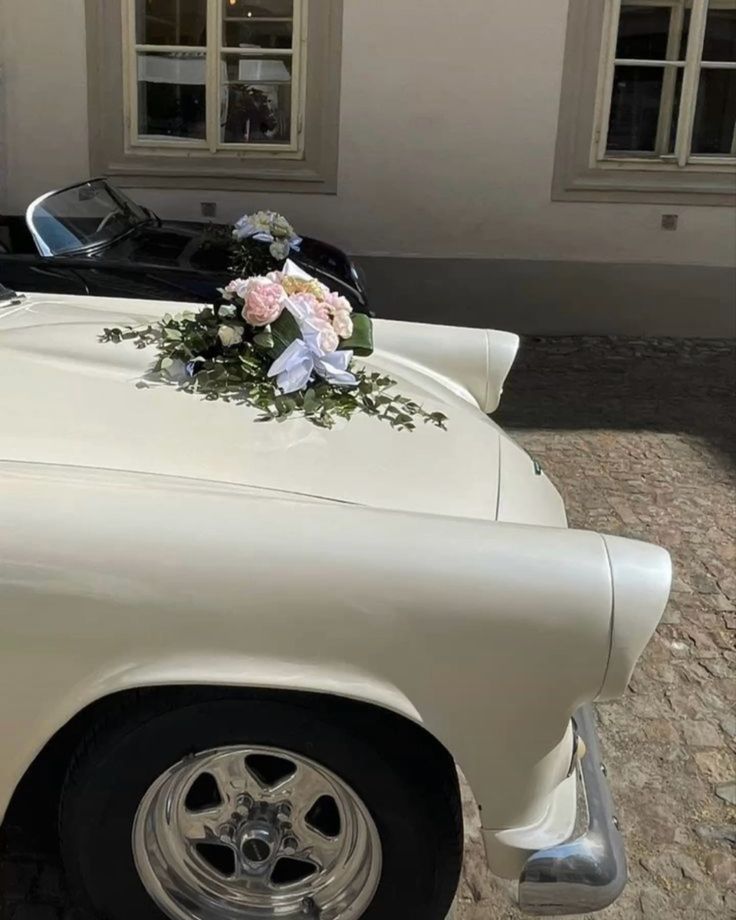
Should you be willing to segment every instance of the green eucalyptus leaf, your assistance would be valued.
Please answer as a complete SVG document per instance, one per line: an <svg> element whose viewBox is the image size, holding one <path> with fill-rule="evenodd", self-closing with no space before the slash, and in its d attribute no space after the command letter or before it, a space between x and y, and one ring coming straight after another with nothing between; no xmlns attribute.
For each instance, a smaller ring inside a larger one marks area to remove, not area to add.
<svg viewBox="0 0 736 920"><path fill-rule="evenodd" d="M131 340L140 350L154 345L158 352L152 368L182 392L195 393L208 401L221 400L250 405L260 413L255 421L285 420L299 410L317 427L329 430L341 419L348 420L357 412L368 414L401 431L413 431L419 420L445 430L447 418L442 412L427 412L415 401L391 390L396 384L389 376L356 368L357 386L339 388L319 379L303 393L286 396L279 392L274 381L266 376L270 361L300 336L300 330L292 315L286 310L270 330L256 330L252 341L247 338L239 345L223 350L218 337L219 321L214 310L205 308L196 313L190 310L176 316L167 315L158 323L133 327L103 329L99 340L114 343ZM354 314L355 335L342 345L362 355L372 352L372 326L369 316ZM168 373L177 361L197 363L199 371L194 378L171 379Z"/></svg>
<svg viewBox="0 0 736 920"><path fill-rule="evenodd" d="M312 414L318 411L321 404L320 399L314 389L310 388L306 390L303 399L303 409L306 414Z"/></svg>

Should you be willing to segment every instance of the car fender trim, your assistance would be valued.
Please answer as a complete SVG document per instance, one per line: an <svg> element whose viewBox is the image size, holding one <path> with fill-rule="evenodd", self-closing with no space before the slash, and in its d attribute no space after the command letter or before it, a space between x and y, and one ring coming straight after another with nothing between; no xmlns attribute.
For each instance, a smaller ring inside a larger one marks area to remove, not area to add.
<svg viewBox="0 0 736 920"><path fill-rule="evenodd" d="M524 864L519 883L519 905L524 912L535 915L562 915L592 912L604 909L618 898L627 883L627 870L625 848L601 757L592 706L583 706L575 715L580 735L588 750L579 767L584 787L588 813L588 830L580 836L567 842L532 853Z"/></svg>

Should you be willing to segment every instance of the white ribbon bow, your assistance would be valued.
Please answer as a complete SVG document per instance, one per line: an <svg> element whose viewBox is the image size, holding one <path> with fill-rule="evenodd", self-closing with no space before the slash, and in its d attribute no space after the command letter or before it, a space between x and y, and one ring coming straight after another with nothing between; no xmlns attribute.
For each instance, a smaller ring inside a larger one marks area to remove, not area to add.
<svg viewBox="0 0 736 920"><path fill-rule="evenodd" d="M302 339L295 340L273 364L268 373L269 377L277 376L277 385L283 394L288 394L305 388L315 373L331 384L339 386L348 386L355 385L357 381L353 374L347 370L351 356L351 352L341 351L326 354L319 348L317 332Z"/></svg>
<svg viewBox="0 0 736 920"><path fill-rule="evenodd" d="M325 352L320 343L320 329L314 324L297 297L287 301L287 307L295 318L300 328L302 338L292 342L282 354L272 365L268 372L268 377L277 377L277 385L284 395L304 389L315 373L332 385L341 386L353 386L357 384L357 378L347 370L353 355L352 351Z"/></svg>

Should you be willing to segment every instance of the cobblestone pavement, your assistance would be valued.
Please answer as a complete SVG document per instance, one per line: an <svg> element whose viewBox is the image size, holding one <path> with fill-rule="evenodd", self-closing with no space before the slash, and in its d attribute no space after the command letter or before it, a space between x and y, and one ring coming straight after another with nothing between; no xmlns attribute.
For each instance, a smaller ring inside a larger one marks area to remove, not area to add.
<svg viewBox="0 0 736 920"><path fill-rule="evenodd" d="M736 917L736 511L736 419L734 393L735 351L725 343L556 338L527 341L508 385L499 422L541 461L566 498L571 525L656 541L671 550L676 568L673 599L623 701L599 706L602 742L628 848L631 882L619 902L600 916L602 920L720 920ZM23 832L13 831L0 860L1 920L71 920L54 857L45 857L26 843ZM467 798L468 839L466 869L454 920L514 920L520 916L511 902L510 887L493 881L484 863L474 803Z"/></svg>
<svg viewBox="0 0 736 920"><path fill-rule="evenodd" d="M611 341L603 339L552 339L528 342L507 387L499 422L536 456L564 495L571 525L648 540L667 546L673 557L675 576L672 600L623 700L599 706L600 734L628 850L631 883L617 904L597 916L604 920L721 920L736 918L736 493L736 401L734 397L735 351L724 343ZM507 889L493 883L484 867L481 844L471 830L463 889L455 920L509 920L522 916L511 905ZM477 828L472 802L467 802L469 825Z"/></svg>

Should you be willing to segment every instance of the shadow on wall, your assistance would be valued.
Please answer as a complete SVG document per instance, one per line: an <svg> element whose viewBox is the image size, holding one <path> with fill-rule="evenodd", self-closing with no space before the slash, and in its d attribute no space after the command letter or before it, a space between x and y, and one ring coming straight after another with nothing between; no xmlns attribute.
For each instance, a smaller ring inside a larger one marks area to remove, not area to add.
<svg viewBox="0 0 736 920"><path fill-rule="evenodd" d="M687 339L642 339L582 336L525 338L518 359L506 383L503 400L494 419L507 429L588 429L637 430L685 434L704 439L736 463L736 342L731 340Z"/></svg>

